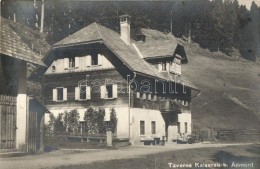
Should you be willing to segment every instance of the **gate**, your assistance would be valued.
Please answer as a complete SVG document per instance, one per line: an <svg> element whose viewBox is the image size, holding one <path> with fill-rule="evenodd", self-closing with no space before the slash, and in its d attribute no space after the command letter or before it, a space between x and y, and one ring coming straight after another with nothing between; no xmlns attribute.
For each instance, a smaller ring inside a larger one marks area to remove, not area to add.
<svg viewBox="0 0 260 169"><path fill-rule="evenodd" d="M16 97L1 95L0 96L0 142L0 149L8 149L15 148L16 140Z"/></svg>

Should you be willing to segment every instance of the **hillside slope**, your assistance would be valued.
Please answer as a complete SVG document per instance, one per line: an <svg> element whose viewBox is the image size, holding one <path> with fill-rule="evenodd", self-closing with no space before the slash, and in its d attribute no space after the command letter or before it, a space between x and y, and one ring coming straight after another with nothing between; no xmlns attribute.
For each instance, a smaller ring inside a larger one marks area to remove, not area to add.
<svg viewBox="0 0 260 169"><path fill-rule="evenodd" d="M219 128L236 129L259 128L260 110L260 67L259 63L254 63L247 60L231 58L221 53L213 53L201 48L196 44L185 42L177 40L184 45L188 58L188 64L184 64L182 67L182 74L201 90L201 95L193 99L192 104L192 112L193 124L195 128Z"/></svg>

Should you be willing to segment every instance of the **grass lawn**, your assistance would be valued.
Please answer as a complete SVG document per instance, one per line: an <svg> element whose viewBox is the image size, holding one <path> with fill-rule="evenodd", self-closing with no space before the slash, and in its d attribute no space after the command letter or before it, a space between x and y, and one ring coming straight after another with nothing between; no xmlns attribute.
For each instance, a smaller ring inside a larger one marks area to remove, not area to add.
<svg viewBox="0 0 260 169"><path fill-rule="evenodd" d="M260 147L259 143L254 145L236 146L223 147L219 148L205 148L185 150L180 150L172 152L161 153L157 154L142 156L134 158L128 159L123 159L97 162L89 164L69 166L63 166L58 169L68 169L161 169L174 168L173 165L188 164L193 165L185 168L214 168L214 167L195 167L195 163L216 164L221 163L221 165L224 163L228 165L228 167L215 167L216 168L237 168L260 169ZM248 164L248 167L245 167L245 164ZM175 167L178 168L184 168L186 167ZM169 163L172 163L170 168ZM233 162L233 167L231 166Z"/></svg>

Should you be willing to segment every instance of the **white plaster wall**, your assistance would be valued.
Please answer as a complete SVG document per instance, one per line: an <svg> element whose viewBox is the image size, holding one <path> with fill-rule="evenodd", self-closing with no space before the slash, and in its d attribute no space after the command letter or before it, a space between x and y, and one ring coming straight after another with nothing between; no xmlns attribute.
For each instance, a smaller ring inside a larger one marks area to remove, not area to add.
<svg viewBox="0 0 260 169"><path fill-rule="evenodd" d="M180 114L178 114L178 122L180 122L180 131L181 133L185 133L185 122L187 122L187 133L188 135L191 134L191 111L189 110L182 110L182 113Z"/></svg>
<svg viewBox="0 0 260 169"><path fill-rule="evenodd" d="M160 137L165 136L165 123L162 116L160 111L156 110L143 109L139 108L131 108L130 111L130 122L131 142L137 144L135 143L140 143L141 136L142 137L150 137L155 136ZM117 129L117 138L129 138L129 108L127 107L117 107L113 109L115 109L118 120ZM69 111L75 109L76 107L75 108L69 107L71 108L57 109L49 109L51 113L53 113L55 117L57 117L59 113L66 111L64 110ZM145 135L140 135L140 122L141 120L145 121ZM80 120L83 120L84 114L87 109L85 108L79 108L77 109L80 115ZM156 122L156 134L151 134L151 124L152 120ZM48 124L49 118L49 114L45 114L45 123ZM106 112L108 111L109 113L110 109L111 108L105 108Z"/></svg>
<svg viewBox="0 0 260 169"><path fill-rule="evenodd" d="M129 138L129 123L128 119L129 115L128 115L129 110L128 107L117 107L115 108L114 108L116 112L117 120L118 118L117 131L117 137L120 138ZM80 117L80 121L82 121L84 120L84 116L86 109L88 108L67 107L69 108L57 109L53 108L48 110L52 113L53 113L54 116L57 117L59 113L63 113L66 111L70 111L76 108L79 113ZM50 114L45 114L45 124L48 124L49 120L50 120L49 115ZM104 109L106 112L110 112L110 106L108 109L108 107Z"/></svg>
<svg viewBox="0 0 260 169"><path fill-rule="evenodd" d="M160 111L156 110L145 109L137 108L131 108L131 116L130 120L131 124L131 141L133 144L140 143L140 139L146 137L152 137L154 136L162 138L162 136L165 136L165 123ZM145 135L140 135L140 120L145 121ZM156 122L156 134L151 134L151 122L154 121Z"/></svg>
<svg viewBox="0 0 260 169"><path fill-rule="evenodd" d="M58 59L51 64L45 73L46 75L49 74L55 74L66 73L77 72L92 71L97 70L110 69L114 69L115 67L107 60L105 56L102 55L102 64L100 65L90 66L86 66L87 61L85 56L83 56L79 57L79 67L71 69L64 69L64 59ZM55 66L56 68L56 70L54 71L52 71L52 66Z"/></svg>

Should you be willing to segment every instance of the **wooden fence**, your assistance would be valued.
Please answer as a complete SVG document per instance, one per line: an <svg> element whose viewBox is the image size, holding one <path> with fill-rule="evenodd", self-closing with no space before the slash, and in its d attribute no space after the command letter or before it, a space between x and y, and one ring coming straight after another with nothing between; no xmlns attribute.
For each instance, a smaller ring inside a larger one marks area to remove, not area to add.
<svg viewBox="0 0 260 169"><path fill-rule="evenodd" d="M260 140L260 129L246 129L228 130L224 129L226 130L220 129L222 130L217 130L217 134L216 138L219 140L230 141L254 141L259 142Z"/></svg>
<svg viewBox="0 0 260 169"><path fill-rule="evenodd" d="M8 96L4 95L0 95L0 138L0 149L8 149L15 148L16 138L16 101L17 101L16 97Z"/></svg>

